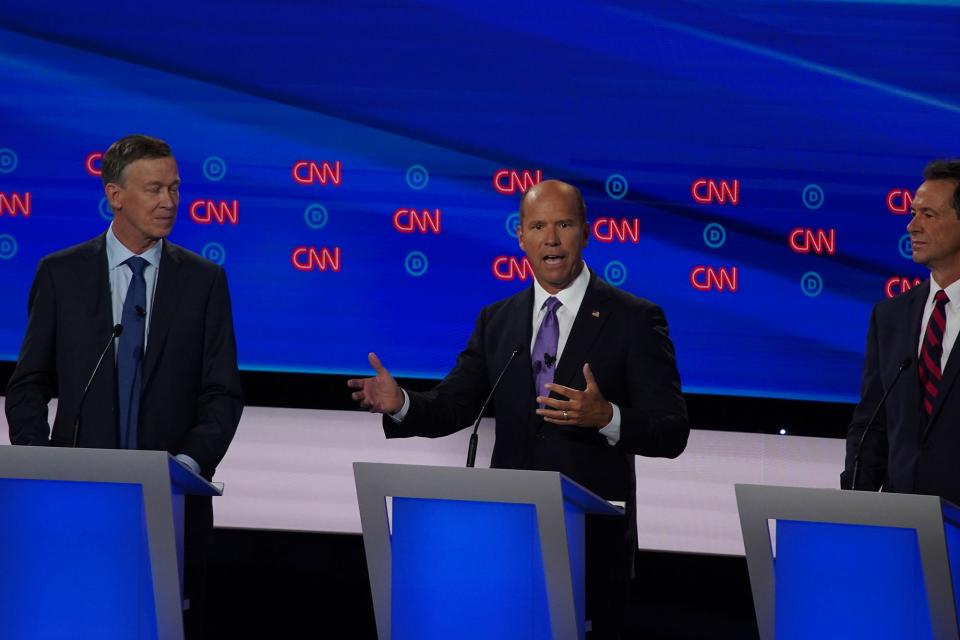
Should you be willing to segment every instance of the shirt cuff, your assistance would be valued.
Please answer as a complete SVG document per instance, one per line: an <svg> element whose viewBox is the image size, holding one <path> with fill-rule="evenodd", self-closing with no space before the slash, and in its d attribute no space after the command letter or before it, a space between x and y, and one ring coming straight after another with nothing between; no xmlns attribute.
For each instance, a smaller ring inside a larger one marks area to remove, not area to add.
<svg viewBox="0 0 960 640"><path fill-rule="evenodd" d="M200 467L198 463L191 457L185 454L178 454L174 456L176 460L185 466L198 475L200 474Z"/></svg>
<svg viewBox="0 0 960 640"><path fill-rule="evenodd" d="M409 396L405 390L401 389L403 393L404 397L404 402L400 410L393 414L389 414L390 419L392 419L396 423L401 423L407 414L409 410L410 406L410 401Z"/></svg>
<svg viewBox="0 0 960 640"><path fill-rule="evenodd" d="M600 433L606 437L611 446L616 445L619 441L620 437L621 415L619 407L615 403L610 403L613 411L613 415L610 422L607 425L600 429Z"/></svg>

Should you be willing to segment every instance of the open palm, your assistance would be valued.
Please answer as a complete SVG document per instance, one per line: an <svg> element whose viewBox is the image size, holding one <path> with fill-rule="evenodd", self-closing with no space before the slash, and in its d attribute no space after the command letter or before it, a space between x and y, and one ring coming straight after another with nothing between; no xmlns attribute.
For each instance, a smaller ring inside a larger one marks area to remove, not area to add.
<svg viewBox="0 0 960 640"><path fill-rule="evenodd" d="M382 364L376 354L372 352L367 356L370 364L376 373L374 377L348 380L347 386L355 390L351 395L352 399L359 402L361 407L371 412L389 414L395 413L401 409L404 403L404 395L396 381L389 372Z"/></svg>

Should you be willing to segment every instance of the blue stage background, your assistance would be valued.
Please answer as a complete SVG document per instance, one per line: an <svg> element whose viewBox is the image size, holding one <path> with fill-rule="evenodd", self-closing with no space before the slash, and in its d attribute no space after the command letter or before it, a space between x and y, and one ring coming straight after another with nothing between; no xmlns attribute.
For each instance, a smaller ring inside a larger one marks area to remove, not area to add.
<svg viewBox="0 0 960 640"><path fill-rule="evenodd" d="M900 190L915 190L926 161L956 154L960 131L960 7L951 2L555 2L363 2L343 3L173 0L156 7L92 0L83 4L40 0L0 8L0 360L15 360L25 326L27 292L41 256L102 232L109 223L94 155L122 135L137 131L165 138L175 149L183 181L179 218L171 239L226 266L231 286L241 366L251 370L353 374L367 372L366 354L373 349L398 376L441 377L467 339L479 307L530 285L510 270L509 258L522 256L512 232L521 190L500 194L495 177L503 170L571 181L585 190L590 218L600 222L584 255L589 266L610 281L666 308L685 392L855 402L870 306L928 272L910 262ZM709 274L734 275L737 288L710 286ZM737 196L710 203L710 183ZM209 200L222 216L204 225ZM314 162L326 184L311 179L309 163ZM236 201L236 222L221 214ZM400 208L416 209L421 228ZM807 230L818 242L805 254ZM326 263L311 262L310 248Z"/></svg>

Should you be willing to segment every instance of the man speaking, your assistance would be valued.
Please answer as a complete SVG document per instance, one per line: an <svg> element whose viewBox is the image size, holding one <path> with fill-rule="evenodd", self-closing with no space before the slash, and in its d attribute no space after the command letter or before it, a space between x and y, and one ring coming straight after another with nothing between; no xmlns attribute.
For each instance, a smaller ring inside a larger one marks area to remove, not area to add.
<svg viewBox="0 0 960 640"><path fill-rule="evenodd" d="M166 240L173 227L179 200L180 177L169 146L161 140L135 134L116 141L104 154L102 164L103 189L115 217L105 234L41 259L29 296L27 328L19 358L5 394L11 444L164 450L210 480L236 432L243 405L227 280L222 268ZM185 559L185 596L192 604L185 617L187 637L200 637L206 546L212 527L211 498L189 497L186 502ZM55 395L60 400L51 433L47 402ZM106 355L81 405L82 393L106 346Z"/></svg>
<svg viewBox="0 0 960 640"><path fill-rule="evenodd" d="M874 308L869 327L860 400L848 431L845 469L841 477L842 488L936 495L960 505L960 473L956 472L960 454L960 392L954 393L960 363L954 349L960 326L960 160L931 162L924 170L924 181L914 194L908 228L914 261L931 269L929 280L894 298L878 303Z"/></svg>
<svg viewBox="0 0 960 640"><path fill-rule="evenodd" d="M382 414L386 437L444 436L471 425L502 368L507 367L494 397L496 436L492 467L559 471L608 500L626 502L626 517L587 517L587 618L592 620L592 638L619 637L637 537L634 454L674 458L684 450L690 429L664 313L658 306L609 285L586 269L580 254L590 235L582 194L572 185L550 180L528 189L521 202L518 238L536 277L532 287L481 310L474 332L451 372L428 394L403 391L373 353L368 356L377 376L347 381L361 407Z"/></svg>

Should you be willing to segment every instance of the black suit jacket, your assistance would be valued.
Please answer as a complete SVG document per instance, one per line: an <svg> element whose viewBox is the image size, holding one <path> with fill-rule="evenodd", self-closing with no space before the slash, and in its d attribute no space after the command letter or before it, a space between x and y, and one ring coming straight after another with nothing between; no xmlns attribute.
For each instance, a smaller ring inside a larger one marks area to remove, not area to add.
<svg viewBox="0 0 960 640"><path fill-rule="evenodd" d="M917 366L917 357L924 306L930 291L930 280L899 296L879 303L873 309L868 334L861 397L848 432L845 470L841 477L842 486L848 489L858 442L885 389L891 386L901 361L910 357L910 364L890 392L885 407L864 439L856 488L892 492L938 495L960 505L960 391L956 390L960 358L957 346L953 349L945 368L936 402L929 422L922 411L922 398Z"/></svg>
<svg viewBox="0 0 960 640"><path fill-rule="evenodd" d="M410 393L410 410L399 425L385 415L383 424L387 437L444 436L471 425L500 371L516 347L520 353L508 369L493 399L496 427L492 467L560 471L608 500L627 501L629 514L634 512L635 486L634 454L674 458L684 450L690 429L664 313L658 306L608 285L591 272L590 282L557 368L554 382L578 389L586 388L582 367L588 362L605 398L619 406L621 413L621 436L615 447L595 428L554 426L537 415L530 349L532 339L533 293L532 287L482 309L466 348L459 356L453 370L430 393Z"/></svg>
<svg viewBox="0 0 960 640"><path fill-rule="evenodd" d="M203 476L211 479L235 432L243 407L227 281L223 268L165 240L154 298L144 362L138 438L140 449L165 450L173 454L184 453L198 462ZM18 362L6 390L6 411L12 444L70 446L81 392L109 338L114 323L104 234L84 243L47 256L40 262L29 296L27 329ZM118 446L116 375L114 349L112 345L82 407L79 447L114 448ZM46 404L53 396L59 397L57 414L51 432Z"/></svg>

